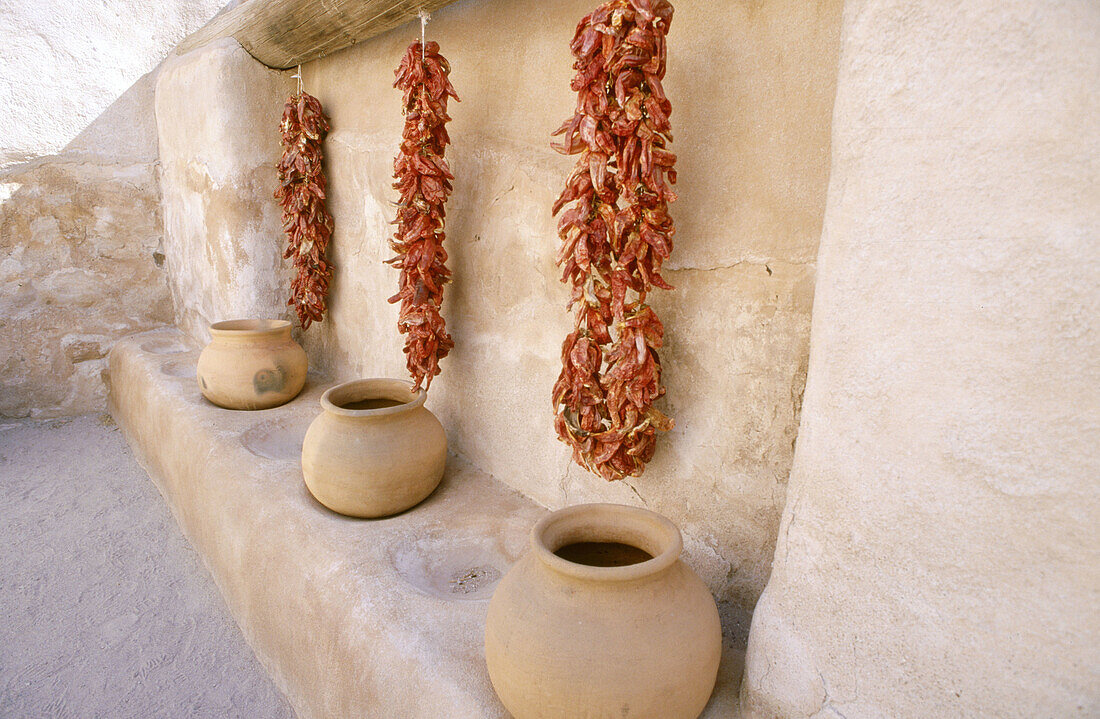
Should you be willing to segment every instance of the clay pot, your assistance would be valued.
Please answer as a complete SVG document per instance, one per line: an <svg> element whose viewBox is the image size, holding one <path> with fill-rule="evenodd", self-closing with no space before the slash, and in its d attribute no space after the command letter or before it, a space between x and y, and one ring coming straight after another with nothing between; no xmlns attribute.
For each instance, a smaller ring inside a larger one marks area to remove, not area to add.
<svg viewBox="0 0 1100 719"><path fill-rule="evenodd" d="M334 386L323 394L320 401L323 411L308 428L302 447L302 465L306 486L318 501L338 513L359 517L384 517L403 511L421 502L438 486L444 471L447 449L446 435L438 419L424 407L426 394L423 388L414 392L411 382L393 379L362 379Z"/></svg>
<svg viewBox="0 0 1100 719"><path fill-rule="evenodd" d="M621 719L695 719L704 710L715 684L721 651L721 632L717 607L705 584L679 560L683 542L676 526L665 517L644 509L612 504L589 504L570 507L550 514L533 527L528 551L500 582L489 604L485 640L486 657L491 681L502 702L515 719Z"/></svg>
<svg viewBox="0 0 1100 719"><path fill-rule="evenodd" d="M262 320L246 319L218 322L209 326L212 340L201 353L198 361L197 378L203 396L213 403L229 409L250 410L266 409L284 404L298 395L304 385L307 373L307 358L303 349L291 338L291 323L284 320Z"/></svg>

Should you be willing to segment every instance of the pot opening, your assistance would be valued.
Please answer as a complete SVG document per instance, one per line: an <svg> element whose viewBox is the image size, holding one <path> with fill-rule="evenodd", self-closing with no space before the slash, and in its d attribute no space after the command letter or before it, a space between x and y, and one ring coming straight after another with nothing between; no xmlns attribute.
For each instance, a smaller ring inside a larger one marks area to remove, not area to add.
<svg viewBox="0 0 1100 719"><path fill-rule="evenodd" d="M675 525L665 517L641 508L608 504L577 505L554 512L540 520L532 530L532 546L537 556L555 570L577 577L600 580L627 580L654 574L672 565L678 560L682 547L681 537Z"/></svg>
<svg viewBox="0 0 1100 719"><path fill-rule="evenodd" d="M337 407L350 410L369 410L386 408L399 406L406 403L401 401L385 398L368 398L359 400L348 400L340 402L333 402Z"/></svg>
<svg viewBox="0 0 1100 719"><path fill-rule="evenodd" d="M378 378L351 381L331 388L322 395L321 405L328 411L349 416L364 417L402 412L423 405L426 396L422 389L414 393L411 383L401 380Z"/></svg>
<svg viewBox="0 0 1100 719"><path fill-rule="evenodd" d="M561 547L553 553L557 556L572 563L596 567L616 567L629 566L650 560L654 557L648 552L632 545L619 542L576 542Z"/></svg>
<svg viewBox="0 0 1100 719"><path fill-rule="evenodd" d="M209 326L211 331L226 332L269 332L282 330L291 327L290 322L285 320L255 319L237 319L217 322Z"/></svg>

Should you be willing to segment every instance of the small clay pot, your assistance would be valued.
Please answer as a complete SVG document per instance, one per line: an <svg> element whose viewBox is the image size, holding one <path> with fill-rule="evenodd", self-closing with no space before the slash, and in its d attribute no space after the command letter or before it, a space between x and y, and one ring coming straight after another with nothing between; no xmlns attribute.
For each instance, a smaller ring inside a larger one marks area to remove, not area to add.
<svg viewBox="0 0 1100 719"><path fill-rule="evenodd" d="M392 515L414 506L429 496L441 481L446 462L447 444L443 427L435 416L424 407L426 392L422 389L414 391L411 382L393 379L361 379L334 386L323 394L320 401L323 411L310 426L303 441L302 466L306 486L317 500L332 510L349 516L375 518Z"/></svg>
<svg viewBox="0 0 1100 719"><path fill-rule="evenodd" d="M532 530L529 550L498 584L488 609L485 646L489 674L496 693L515 719L620 719L695 719L704 710L715 684L721 651L721 631L716 604L704 583L679 559L683 543L677 527L667 518L644 509L612 504L587 504L566 508L546 516Z"/></svg>
<svg viewBox="0 0 1100 719"><path fill-rule="evenodd" d="M210 325L211 341L200 354L197 371L198 383L203 396L216 405L230 409L247 410L266 409L284 404L299 394L305 383L307 371L307 354L292 338L290 321L244 319L219 322Z"/></svg>

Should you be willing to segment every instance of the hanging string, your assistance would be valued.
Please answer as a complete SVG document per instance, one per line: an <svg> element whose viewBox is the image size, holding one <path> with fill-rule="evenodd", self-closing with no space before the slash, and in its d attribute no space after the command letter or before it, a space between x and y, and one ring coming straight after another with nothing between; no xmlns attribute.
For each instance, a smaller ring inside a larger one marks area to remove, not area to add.
<svg viewBox="0 0 1100 719"><path fill-rule="evenodd" d="M426 37L426 25L430 18L430 14L421 8L418 14L421 24L421 38L422 60L422 64L426 59L425 51Z"/></svg>
<svg viewBox="0 0 1100 719"><path fill-rule="evenodd" d="M300 63L297 67L297 73L290 77L297 79L297 94L300 95L303 93L303 83L301 65Z"/></svg>

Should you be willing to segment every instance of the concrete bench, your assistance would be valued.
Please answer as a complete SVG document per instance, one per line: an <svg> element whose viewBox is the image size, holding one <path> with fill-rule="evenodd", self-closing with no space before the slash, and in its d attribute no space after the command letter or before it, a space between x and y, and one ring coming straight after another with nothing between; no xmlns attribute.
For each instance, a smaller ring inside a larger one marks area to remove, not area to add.
<svg viewBox="0 0 1100 719"><path fill-rule="evenodd" d="M163 494L186 536L205 562L251 646L301 717L353 717L483 719L508 716L491 689L483 657L483 634L487 602L497 581L525 549L529 528L547 511L452 454L442 485L424 503L394 518L361 521L337 515L313 500L302 480L299 456L305 430L319 411L319 394L331 383L311 374L303 393L284 407L250 412L221 409L201 398L194 375L199 349L173 328L128 337L116 344L109 357L109 408L137 456ZM733 717L741 663L740 655L725 660L717 689L704 717Z"/></svg>

